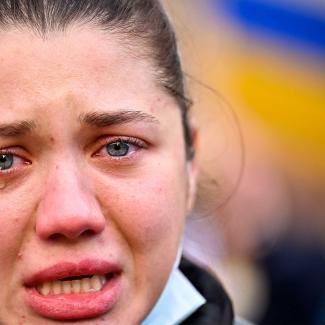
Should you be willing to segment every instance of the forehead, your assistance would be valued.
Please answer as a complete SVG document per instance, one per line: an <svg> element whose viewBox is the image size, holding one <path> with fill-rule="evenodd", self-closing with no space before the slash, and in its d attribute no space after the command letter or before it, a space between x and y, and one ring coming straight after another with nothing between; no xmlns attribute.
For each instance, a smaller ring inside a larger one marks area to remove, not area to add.
<svg viewBox="0 0 325 325"><path fill-rule="evenodd" d="M64 98L67 106L77 98L81 100L97 102L104 101L106 106L116 104L118 99L119 104L128 106L130 98L136 99L141 105L141 101L152 102L150 109L154 109L157 98L161 99L170 100L164 90L159 85L154 75L154 68L149 59L140 54L143 49L134 45L130 46L117 36L109 34L88 28L72 28L66 32L50 34L47 39L43 39L28 31L22 31L12 30L0 33L0 81L2 88L0 95L0 101L12 109L18 107L43 106Z"/></svg>

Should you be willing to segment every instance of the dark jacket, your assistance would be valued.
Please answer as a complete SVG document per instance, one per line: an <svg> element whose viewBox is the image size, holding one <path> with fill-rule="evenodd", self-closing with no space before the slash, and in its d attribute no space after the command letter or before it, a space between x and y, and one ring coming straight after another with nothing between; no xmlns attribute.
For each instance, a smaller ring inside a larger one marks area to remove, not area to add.
<svg viewBox="0 0 325 325"><path fill-rule="evenodd" d="M180 265L180 269L183 273L206 300L207 302L202 306L187 319L181 323L183 325L233 325L234 321L234 316L232 304L227 294L218 280L207 272L187 260L183 258Z"/></svg>

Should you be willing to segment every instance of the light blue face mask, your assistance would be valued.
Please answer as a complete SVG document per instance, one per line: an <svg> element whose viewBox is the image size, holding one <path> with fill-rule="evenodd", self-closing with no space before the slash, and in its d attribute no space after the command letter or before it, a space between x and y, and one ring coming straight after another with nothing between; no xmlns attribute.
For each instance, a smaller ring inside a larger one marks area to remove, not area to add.
<svg viewBox="0 0 325 325"><path fill-rule="evenodd" d="M180 247L172 271L165 287L158 301L150 313L141 325L158 325L156 324L172 325L179 324L192 314L195 311L207 301L204 298L181 272L178 268L180 262L182 251L182 247Z"/></svg>

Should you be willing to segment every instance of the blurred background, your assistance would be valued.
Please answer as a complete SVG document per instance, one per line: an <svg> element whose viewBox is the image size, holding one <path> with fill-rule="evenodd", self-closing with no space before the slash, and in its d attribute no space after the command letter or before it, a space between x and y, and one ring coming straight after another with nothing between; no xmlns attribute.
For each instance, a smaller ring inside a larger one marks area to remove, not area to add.
<svg viewBox="0 0 325 325"><path fill-rule="evenodd" d="M193 101L193 113L200 132L198 156L201 168L200 188L195 210L188 223L184 243L186 255L206 266L220 278L233 299L237 314L258 324L283 325L293 324L325 325L325 0L164 0L175 25L181 49L190 97Z"/></svg>

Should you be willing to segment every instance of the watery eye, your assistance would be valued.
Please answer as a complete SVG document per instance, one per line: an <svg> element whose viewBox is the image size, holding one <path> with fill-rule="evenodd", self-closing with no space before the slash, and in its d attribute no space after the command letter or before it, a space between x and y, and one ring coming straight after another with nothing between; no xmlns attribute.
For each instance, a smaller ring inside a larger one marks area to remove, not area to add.
<svg viewBox="0 0 325 325"><path fill-rule="evenodd" d="M122 157L127 155L129 151L130 147L129 144L121 141L117 141L106 145L106 150L109 155L115 157Z"/></svg>
<svg viewBox="0 0 325 325"><path fill-rule="evenodd" d="M14 160L14 156L11 154L0 154L0 170L5 170L9 169L13 166Z"/></svg>

